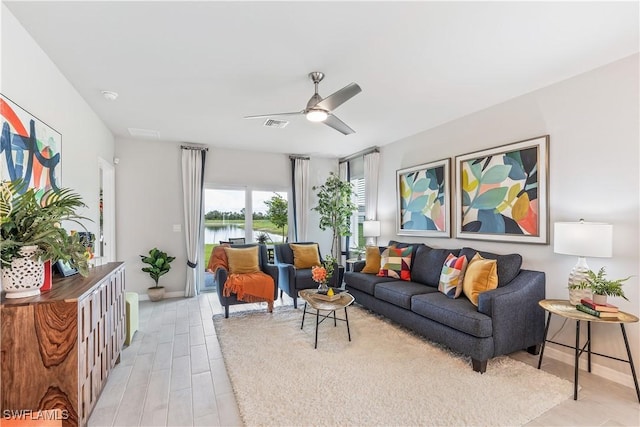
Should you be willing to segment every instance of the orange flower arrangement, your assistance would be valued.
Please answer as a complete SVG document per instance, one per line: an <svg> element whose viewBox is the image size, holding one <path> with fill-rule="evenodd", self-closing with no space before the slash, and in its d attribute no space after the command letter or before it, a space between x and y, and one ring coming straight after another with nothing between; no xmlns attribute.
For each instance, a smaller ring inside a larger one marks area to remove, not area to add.
<svg viewBox="0 0 640 427"><path fill-rule="evenodd" d="M322 284L327 282L328 278L327 269L323 266L313 266L312 269L312 279L316 282Z"/></svg>

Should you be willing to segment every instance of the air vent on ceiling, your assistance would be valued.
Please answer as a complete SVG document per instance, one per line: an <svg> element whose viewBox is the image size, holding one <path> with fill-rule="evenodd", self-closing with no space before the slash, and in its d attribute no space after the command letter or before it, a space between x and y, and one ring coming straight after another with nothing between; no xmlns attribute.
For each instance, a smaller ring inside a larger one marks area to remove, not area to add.
<svg viewBox="0 0 640 427"><path fill-rule="evenodd" d="M267 119L263 124L265 127L282 128L286 127L289 122L288 121L269 119Z"/></svg>
<svg viewBox="0 0 640 427"><path fill-rule="evenodd" d="M143 138L155 139L159 139L160 135L159 131L154 130L135 128L128 128L128 130L131 136Z"/></svg>

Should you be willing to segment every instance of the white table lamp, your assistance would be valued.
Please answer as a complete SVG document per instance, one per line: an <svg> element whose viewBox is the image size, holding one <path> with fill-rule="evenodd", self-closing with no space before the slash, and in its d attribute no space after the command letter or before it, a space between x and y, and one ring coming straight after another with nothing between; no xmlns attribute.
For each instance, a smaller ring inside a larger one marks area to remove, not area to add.
<svg viewBox="0 0 640 427"><path fill-rule="evenodd" d="M612 257L612 225L603 223L585 222L583 219L578 222L558 222L554 224L554 253L578 256L578 261L570 273L568 283L569 286L579 284L587 278L586 272L590 270L586 261L586 257Z"/></svg>
<svg viewBox="0 0 640 427"><path fill-rule="evenodd" d="M369 238L370 238L371 244L376 244L376 238L380 236L381 232L381 228L380 221L372 220L365 220L363 223L363 236ZM369 240L366 241L369 243Z"/></svg>

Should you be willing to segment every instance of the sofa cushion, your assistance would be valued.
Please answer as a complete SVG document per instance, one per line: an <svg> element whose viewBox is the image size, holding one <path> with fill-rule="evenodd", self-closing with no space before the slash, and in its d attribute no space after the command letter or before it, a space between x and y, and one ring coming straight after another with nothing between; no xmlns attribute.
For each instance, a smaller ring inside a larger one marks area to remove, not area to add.
<svg viewBox="0 0 640 427"><path fill-rule="evenodd" d="M439 292L433 292L434 293L416 295L412 297L411 304L411 310L416 313L437 322L479 338L491 337L493 335L492 326L492 319L488 316L477 311L477 308L468 300L464 298L452 299L448 298L443 294Z"/></svg>
<svg viewBox="0 0 640 427"><path fill-rule="evenodd" d="M458 256L459 250L455 249L437 249L422 245L417 251L414 259L412 263L411 278L412 281L428 285L437 288L439 284L442 267L448 255L451 254Z"/></svg>
<svg viewBox="0 0 640 427"><path fill-rule="evenodd" d="M415 295L423 294L424 293L437 292L437 290L420 283L401 281L379 283L375 288L374 296L379 299L409 310L411 309L411 298Z"/></svg>
<svg viewBox="0 0 640 427"><path fill-rule="evenodd" d="M467 259L464 255L457 257L452 254L449 254L442 268L438 289L441 292L450 298L458 298L462 292L462 287L464 276L467 266Z"/></svg>
<svg viewBox="0 0 640 427"><path fill-rule="evenodd" d="M410 271L412 260L412 247L399 248L394 246L390 246L383 251L381 255L381 267L378 276L383 276L404 280L410 280Z"/></svg>
<svg viewBox="0 0 640 427"><path fill-rule="evenodd" d="M469 263L463 281L463 292L472 303L476 306L478 305L478 297L480 293L497 288L498 279L497 274L497 260L487 260L481 257L477 252L474 257Z"/></svg>
<svg viewBox="0 0 640 427"><path fill-rule="evenodd" d="M319 284L313 280L312 275L312 269L297 269L295 275L296 275L295 284L295 289L310 289L317 288Z"/></svg>
<svg viewBox="0 0 640 427"><path fill-rule="evenodd" d="M320 257L319 253L318 244L297 244L291 243L289 245L293 252L293 263L296 268L303 269L309 268L320 265Z"/></svg>
<svg viewBox="0 0 640 427"><path fill-rule="evenodd" d="M367 246L366 249L365 261L365 265L361 271L362 273L373 274L377 274L381 267L381 251L380 247L376 246Z"/></svg>
<svg viewBox="0 0 640 427"><path fill-rule="evenodd" d="M345 272L344 280L347 286L368 294L370 295L374 295L374 291L376 284L385 282L396 281L397 279L392 278L353 272Z"/></svg>
<svg viewBox="0 0 640 427"><path fill-rule="evenodd" d="M229 269L229 273L234 274L239 274L256 273L260 272L258 253L258 246L246 248L240 248L224 247L224 251L227 257Z"/></svg>
<svg viewBox="0 0 640 427"><path fill-rule="evenodd" d="M460 251L460 255L465 255L469 261L478 253L485 259L493 259L497 260L497 265L498 287L504 286L511 282L519 273L522 265L522 256L519 254L512 254L500 255L488 252L480 251L476 251L474 248L464 247Z"/></svg>

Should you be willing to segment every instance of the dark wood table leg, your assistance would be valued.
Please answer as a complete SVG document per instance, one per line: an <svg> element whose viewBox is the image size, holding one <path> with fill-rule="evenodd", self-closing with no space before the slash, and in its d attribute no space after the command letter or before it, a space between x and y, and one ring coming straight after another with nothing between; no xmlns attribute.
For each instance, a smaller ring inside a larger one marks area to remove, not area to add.
<svg viewBox="0 0 640 427"><path fill-rule="evenodd" d="M315 338L315 344L314 349L317 349L318 334L319 318L319 310L316 310L316 319Z"/></svg>
<svg viewBox="0 0 640 427"><path fill-rule="evenodd" d="M588 329L587 332L587 341L588 361L588 372L591 372L591 355L592 357L591 350L591 322L587 322Z"/></svg>
<svg viewBox="0 0 640 427"><path fill-rule="evenodd" d="M543 357L549 327L551 315L553 313L549 312L547 318L547 320L544 333L543 341L541 347L538 365L538 370L539 368L540 370Z"/></svg>
<svg viewBox="0 0 640 427"><path fill-rule="evenodd" d="M305 300L305 304L303 314L302 320L301 329L303 329L305 316L307 309L307 303Z"/></svg>
<svg viewBox="0 0 640 427"><path fill-rule="evenodd" d="M344 308L345 314L345 319L347 327L349 341L351 341L350 331L348 318L347 311L347 307Z"/></svg>
<svg viewBox="0 0 640 427"><path fill-rule="evenodd" d="M580 329L580 320L576 320L576 337L575 350L574 373L574 400L577 400L578 389L579 371L579 357L580 351L579 353L580 345L579 347Z"/></svg>
<svg viewBox="0 0 640 427"><path fill-rule="evenodd" d="M628 342L628 340L625 328L624 323L620 323L621 328L628 357L628 361L630 365L633 378L637 396L640 403L640 390L637 377L634 366L632 356Z"/></svg>

